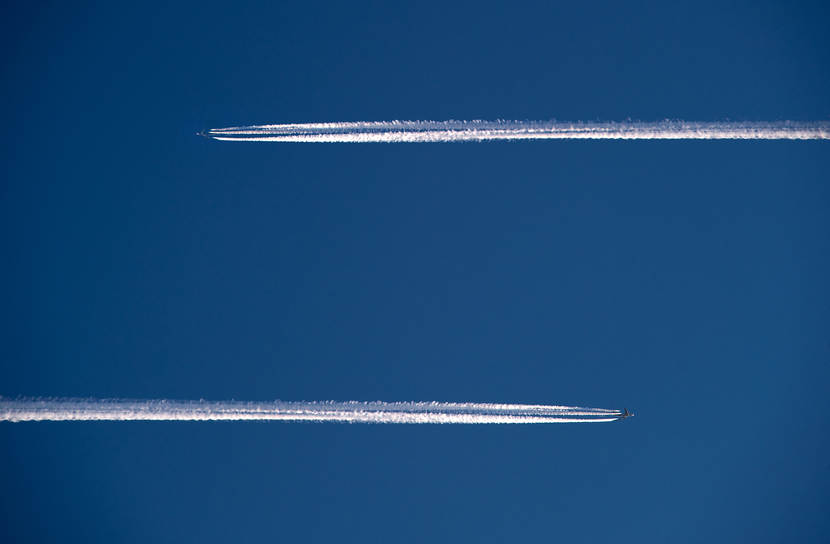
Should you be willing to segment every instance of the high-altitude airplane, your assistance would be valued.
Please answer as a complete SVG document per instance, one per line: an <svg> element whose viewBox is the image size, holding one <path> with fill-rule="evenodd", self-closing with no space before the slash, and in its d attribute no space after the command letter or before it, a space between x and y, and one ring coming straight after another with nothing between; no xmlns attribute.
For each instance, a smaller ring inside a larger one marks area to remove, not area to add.
<svg viewBox="0 0 830 544"><path fill-rule="evenodd" d="M619 416L617 420L621 420L635 415L627 410L627 409L628 408L624 409L624 413Z"/></svg>

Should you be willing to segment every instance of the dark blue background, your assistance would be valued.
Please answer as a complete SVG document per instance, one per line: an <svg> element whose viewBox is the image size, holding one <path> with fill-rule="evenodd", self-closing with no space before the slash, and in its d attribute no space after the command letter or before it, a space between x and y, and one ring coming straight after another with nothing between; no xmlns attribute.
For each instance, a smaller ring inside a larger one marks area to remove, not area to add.
<svg viewBox="0 0 830 544"><path fill-rule="evenodd" d="M402 145L223 144L194 136L201 129L252 123L401 119L720 120L830 119L830 18L821 3L688 3L490 4L358 3L294 5L200 2L133 6L50 4L6 6L2 14L0 241L0 395L270 400L430 400L562 403L635 410L638 417L618 424L565 426L380 426L246 423L0 424L0 540L11 542L411 542L438 541L494 542L826 542L829 538L830 278L830 145L826 142L550 142Z"/></svg>

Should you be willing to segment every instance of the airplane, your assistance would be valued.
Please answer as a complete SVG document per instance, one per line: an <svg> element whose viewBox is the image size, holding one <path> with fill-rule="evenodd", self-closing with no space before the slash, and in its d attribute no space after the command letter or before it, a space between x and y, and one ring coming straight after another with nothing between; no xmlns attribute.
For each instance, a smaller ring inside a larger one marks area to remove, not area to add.
<svg viewBox="0 0 830 544"><path fill-rule="evenodd" d="M618 420L621 420L629 417L634 416L634 414L630 412L629 412L627 408L625 408L624 411L625 412L618 417Z"/></svg>
<svg viewBox="0 0 830 544"><path fill-rule="evenodd" d="M198 132L197 135L207 138L210 138L210 136L206 130L201 130L203 131Z"/></svg>

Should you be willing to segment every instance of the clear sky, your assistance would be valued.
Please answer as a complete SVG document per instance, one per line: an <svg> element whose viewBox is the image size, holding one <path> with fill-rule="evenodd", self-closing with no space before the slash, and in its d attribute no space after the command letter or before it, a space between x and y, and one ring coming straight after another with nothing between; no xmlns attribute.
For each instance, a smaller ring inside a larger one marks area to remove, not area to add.
<svg viewBox="0 0 830 544"><path fill-rule="evenodd" d="M826 142L536 142L400 145L245 144L209 141L194 134L206 128L258 123L408 119L719 120L830 120L830 15L824 3L666 2L521 3L248 3L65 3L8 5L0 18L0 112L6 128L0 136L0 395L265 400L429 400L574 404L634 410L636 418L613 424L530 426L387 426L253 423L0 423L0 542L771 542L830 541L830 342L830 144Z"/></svg>

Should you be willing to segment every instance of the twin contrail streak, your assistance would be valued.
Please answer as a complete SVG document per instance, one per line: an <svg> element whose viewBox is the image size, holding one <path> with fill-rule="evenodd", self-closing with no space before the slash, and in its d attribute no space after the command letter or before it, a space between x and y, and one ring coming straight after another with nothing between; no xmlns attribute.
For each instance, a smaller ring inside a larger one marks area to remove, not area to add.
<svg viewBox="0 0 830 544"><path fill-rule="evenodd" d="M830 140L830 122L799 122L787 121L765 122L695 122L673 121L649 122L604 122L574 123L534 121L385 121L381 122L347 122L259 125L211 129L201 134L212 139L227 141L269 142L348 143L410 143L506 140L571 140L580 139L668 140Z"/></svg>
<svg viewBox="0 0 830 544"><path fill-rule="evenodd" d="M620 418L622 411L568 406L477 403L413 402L281 402L200 401L93 399L26 399L8 400L0 398L0 421L16 422L33 421L259 421L424 424L509 424L610 422Z"/></svg>

